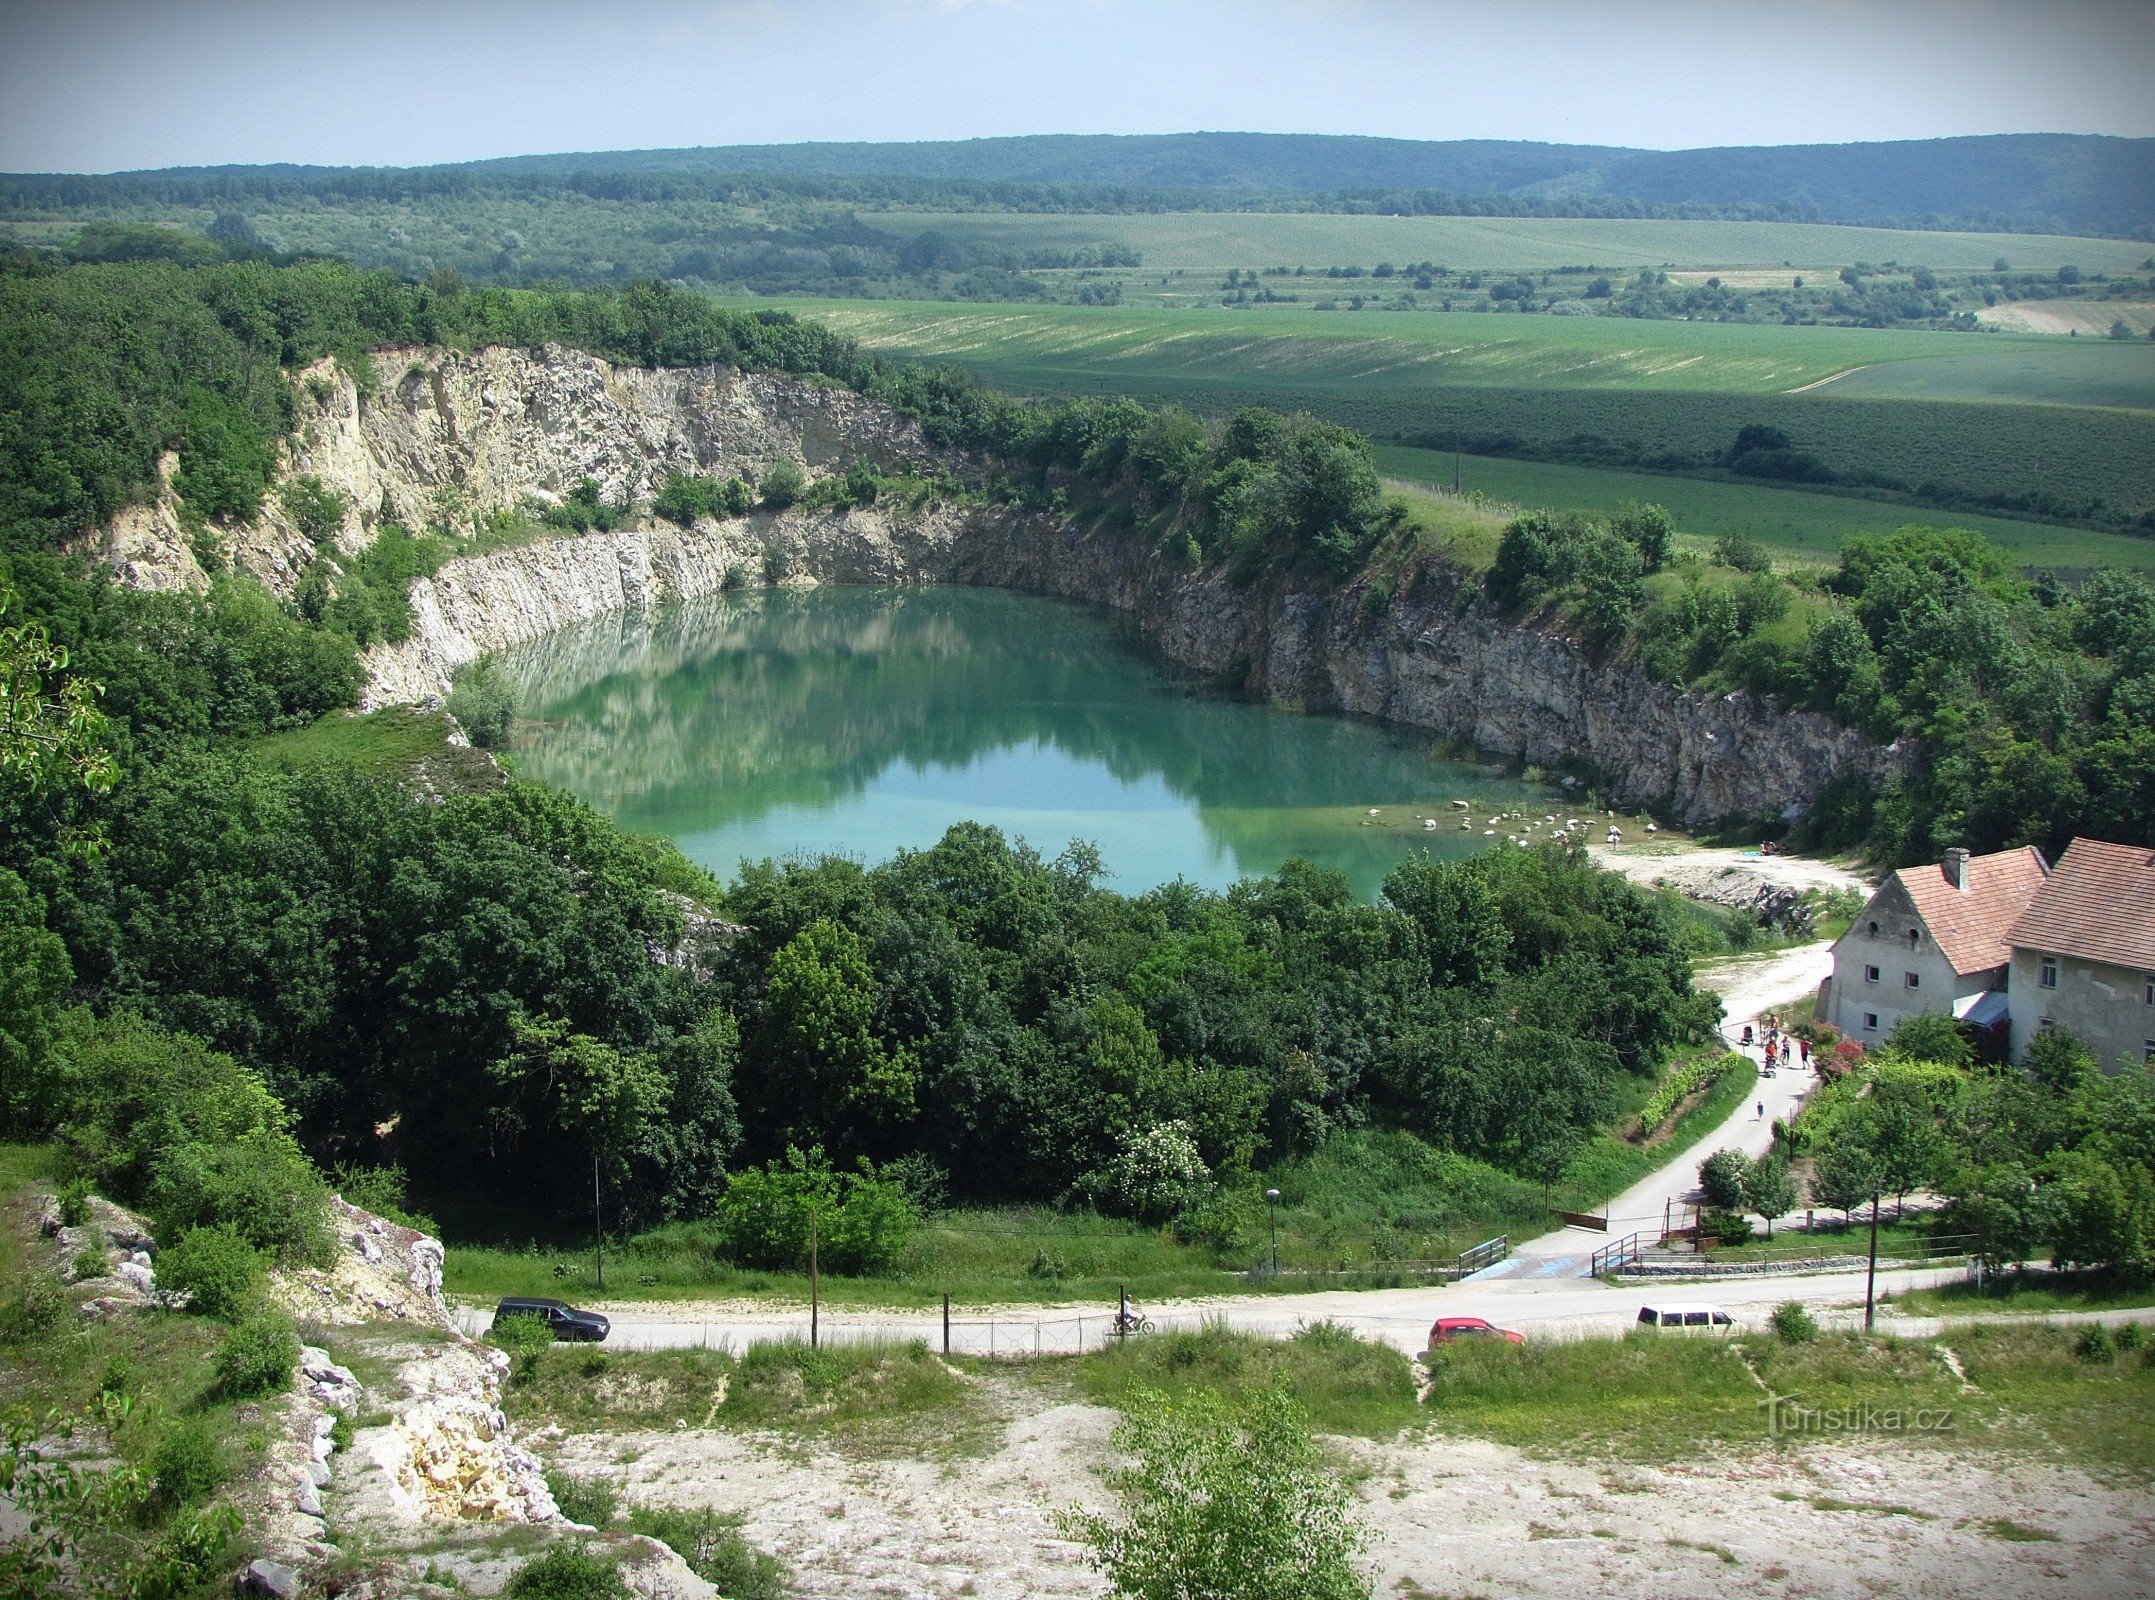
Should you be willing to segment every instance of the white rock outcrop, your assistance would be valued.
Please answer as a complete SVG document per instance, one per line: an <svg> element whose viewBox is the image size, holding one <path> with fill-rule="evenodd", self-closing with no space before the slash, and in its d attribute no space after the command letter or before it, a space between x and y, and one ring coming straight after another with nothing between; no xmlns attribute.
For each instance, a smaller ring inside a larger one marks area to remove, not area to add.
<svg viewBox="0 0 2155 1600"><path fill-rule="evenodd" d="M650 522L532 542L450 562L412 587L413 635L369 652L365 706L438 702L456 669L480 656L590 618L748 582L972 583L1023 589L1109 606L1131 619L1172 661L1277 701L1382 718L1502 757L1589 772L1622 804L1660 809L1690 822L1799 813L1821 786L1853 767L1878 780L1915 759L1913 750L1882 748L1827 718L1745 695L1701 696L1656 682L1635 664L1599 661L1551 620L1519 622L1495 615L1450 572L1425 568L1382 595L1286 580L1243 586L1218 567L1191 570L1124 531L997 509L930 505L918 510L784 511L678 527ZM670 471L756 476L780 459L814 470L858 461L925 463L977 482L982 464L930 445L914 422L869 399L825 383L714 366L646 371L551 346L458 353L413 349L378 352L366 391L332 362L319 363L298 377L300 425L283 472L316 475L354 507L334 543L356 551L384 521L463 527L525 499L554 500L588 477L610 501L649 496ZM130 581L179 588L200 583L166 496L110 529L107 556ZM256 525L228 532L235 560L287 594L315 552L272 498Z"/></svg>

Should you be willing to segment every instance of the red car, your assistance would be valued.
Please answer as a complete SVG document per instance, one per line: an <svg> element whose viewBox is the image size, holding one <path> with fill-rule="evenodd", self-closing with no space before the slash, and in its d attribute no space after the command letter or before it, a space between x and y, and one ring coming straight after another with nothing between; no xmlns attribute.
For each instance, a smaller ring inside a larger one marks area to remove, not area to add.
<svg viewBox="0 0 2155 1600"><path fill-rule="evenodd" d="M1458 1338L1496 1337L1515 1344L1526 1343L1524 1335L1515 1331L1499 1329L1484 1319L1473 1317L1444 1317L1437 1320L1431 1330L1429 1344L1432 1349Z"/></svg>

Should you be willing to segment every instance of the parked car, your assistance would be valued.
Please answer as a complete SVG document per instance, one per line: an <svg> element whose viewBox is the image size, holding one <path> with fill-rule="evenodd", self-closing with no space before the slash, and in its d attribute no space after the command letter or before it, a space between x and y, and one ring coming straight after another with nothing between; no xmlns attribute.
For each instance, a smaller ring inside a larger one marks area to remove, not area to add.
<svg viewBox="0 0 2155 1600"><path fill-rule="evenodd" d="M610 1321L601 1314L579 1310L557 1300L512 1297L501 1299L494 1314L496 1322L505 1317L520 1316L536 1318L547 1326L557 1341L582 1342L603 1342L610 1331Z"/></svg>
<svg viewBox="0 0 2155 1600"><path fill-rule="evenodd" d="M1429 1347L1434 1348L1457 1339L1496 1338L1515 1344L1525 1344L1525 1336L1515 1331L1497 1328L1485 1319L1473 1317L1444 1317L1437 1320L1430 1332Z"/></svg>
<svg viewBox="0 0 2155 1600"><path fill-rule="evenodd" d="M1724 1311L1713 1305L1701 1303L1676 1303L1642 1307L1638 1315L1638 1324L1643 1327L1724 1333L1733 1329L1733 1319Z"/></svg>

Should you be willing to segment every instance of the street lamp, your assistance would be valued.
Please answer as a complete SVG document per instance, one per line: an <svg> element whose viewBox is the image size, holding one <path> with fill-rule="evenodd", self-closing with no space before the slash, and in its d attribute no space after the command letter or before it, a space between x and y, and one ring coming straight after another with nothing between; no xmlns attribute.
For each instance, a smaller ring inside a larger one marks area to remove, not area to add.
<svg viewBox="0 0 2155 1600"><path fill-rule="evenodd" d="M1276 1187L1265 1191L1270 1225L1271 1245L1271 1274L1276 1279L1278 1272L1277 1229L1277 1206L1282 1194Z"/></svg>

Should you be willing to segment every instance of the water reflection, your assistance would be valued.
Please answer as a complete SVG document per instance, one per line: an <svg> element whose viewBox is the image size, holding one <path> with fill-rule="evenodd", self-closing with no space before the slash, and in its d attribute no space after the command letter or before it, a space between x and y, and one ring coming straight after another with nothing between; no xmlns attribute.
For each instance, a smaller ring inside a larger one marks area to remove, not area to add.
<svg viewBox="0 0 2155 1600"><path fill-rule="evenodd" d="M1449 802L1468 798L1474 813L1558 804L1549 791L1432 755L1420 742L1371 724L1296 715L1206 692L1144 658L1103 615L1035 597L972 589L878 590L828 588L705 597L648 614L603 617L517 649L503 660L529 717L518 751L529 774L581 794L631 828L670 836L723 878L744 858L835 850L878 861L900 846L928 846L958 819L989 821L1053 854L1074 837L1097 843L1117 886L1133 892L1179 875L1219 887L1297 854L1344 871L1364 896L1408 849L1457 854L1482 846L1481 821L1464 833Z"/></svg>

